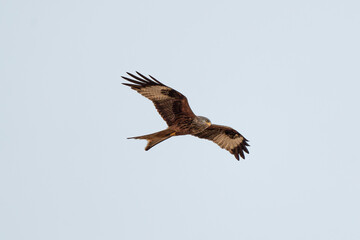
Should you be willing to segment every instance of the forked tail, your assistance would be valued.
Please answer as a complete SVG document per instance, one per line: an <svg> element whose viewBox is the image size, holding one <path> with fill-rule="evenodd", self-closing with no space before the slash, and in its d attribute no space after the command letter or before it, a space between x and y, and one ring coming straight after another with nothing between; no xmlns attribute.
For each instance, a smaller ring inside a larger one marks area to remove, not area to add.
<svg viewBox="0 0 360 240"><path fill-rule="evenodd" d="M147 151L159 143L175 135L175 133L173 130L169 129L164 129L166 130L161 131L151 134L140 136L134 137L130 137L127 139L146 139L148 142L146 147L145 148L146 152Z"/></svg>

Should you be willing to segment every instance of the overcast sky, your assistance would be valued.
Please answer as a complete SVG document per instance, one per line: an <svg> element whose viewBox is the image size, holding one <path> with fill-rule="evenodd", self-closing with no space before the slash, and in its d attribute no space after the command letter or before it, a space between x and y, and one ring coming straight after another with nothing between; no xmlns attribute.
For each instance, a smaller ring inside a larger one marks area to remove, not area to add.
<svg viewBox="0 0 360 240"><path fill-rule="evenodd" d="M299 1L105 1L14 1L0 0L0 239L9 240L147 239L162 240L207 239L211 240L226 239L326 240L339 239L360 240L360 163L359 159L360 85L360 1L303 0ZM234 127L250 141L249 156L239 162L229 153L211 142L188 136L174 137L145 152L146 141L125 139L126 137L142 135L165 129L166 125L150 101L123 85L121 77L128 71L149 74L186 95L195 114L208 117L213 123Z"/></svg>

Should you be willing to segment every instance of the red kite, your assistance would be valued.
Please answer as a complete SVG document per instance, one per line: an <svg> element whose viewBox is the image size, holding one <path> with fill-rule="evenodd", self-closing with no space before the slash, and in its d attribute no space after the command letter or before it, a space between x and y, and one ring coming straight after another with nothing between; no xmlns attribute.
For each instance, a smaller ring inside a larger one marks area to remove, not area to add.
<svg viewBox="0 0 360 240"><path fill-rule="evenodd" d="M186 97L179 92L165 85L153 77L149 75L150 79L136 71L139 76L130 73L126 73L133 78L121 76L123 78L131 83L123 83L152 101L162 118L166 121L168 128L162 131L147 135L135 137L131 137L130 139L146 139L148 142L145 149L146 151L161 142L173 136L186 135L191 135L210 140L214 142L234 155L237 160L239 160L239 154L244 160L245 158L244 152L249 153L247 139L238 132L230 127L212 124L208 118L200 116L196 116L191 109Z"/></svg>

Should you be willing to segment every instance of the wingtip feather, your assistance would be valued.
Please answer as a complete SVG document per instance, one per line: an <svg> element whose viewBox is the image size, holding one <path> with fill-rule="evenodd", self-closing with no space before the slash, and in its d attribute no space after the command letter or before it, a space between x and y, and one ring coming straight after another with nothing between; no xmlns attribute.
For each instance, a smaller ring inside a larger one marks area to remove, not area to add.
<svg viewBox="0 0 360 240"><path fill-rule="evenodd" d="M240 149L239 153L242 158L245 159L245 156L242 150Z"/></svg>
<svg viewBox="0 0 360 240"><path fill-rule="evenodd" d="M145 80L150 83L153 82L151 80L139 72L137 71L135 72Z"/></svg>
<svg viewBox="0 0 360 240"><path fill-rule="evenodd" d="M159 81L155 78L153 76L149 75L151 79L161 85L165 85Z"/></svg>

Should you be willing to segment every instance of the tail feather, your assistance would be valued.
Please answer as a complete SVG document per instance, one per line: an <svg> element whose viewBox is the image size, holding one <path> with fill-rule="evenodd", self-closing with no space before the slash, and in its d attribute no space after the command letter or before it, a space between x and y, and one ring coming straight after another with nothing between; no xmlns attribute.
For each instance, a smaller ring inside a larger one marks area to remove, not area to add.
<svg viewBox="0 0 360 240"><path fill-rule="evenodd" d="M144 139L148 141L147 145L145 148L146 152L147 151L159 143L169 138L174 135L175 132L173 130L169 129L164 129L166 130L161 131L151 134L140 136L134 137L130 137L127 139Z"/></svg>

